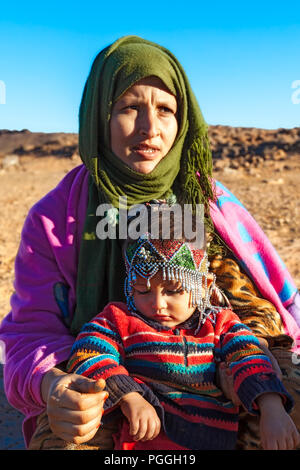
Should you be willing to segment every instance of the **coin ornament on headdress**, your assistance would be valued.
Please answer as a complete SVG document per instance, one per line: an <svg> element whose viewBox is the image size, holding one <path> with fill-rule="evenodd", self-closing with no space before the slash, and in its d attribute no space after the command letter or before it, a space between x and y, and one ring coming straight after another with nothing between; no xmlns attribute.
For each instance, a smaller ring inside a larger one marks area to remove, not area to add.
<svg viewBox="0 0 300 470"><path fill-rule="evenodd" d="M151 282L151 278L155 276L158 271L162 271L163 280L173 280L180 281L184 290L191 293L191 301L192 305L198 308L202 314L209 305L209 290L207 284L208 269L209 265L206 250L194 249L192 244L181 240L159 239L151 238L151 234L147 233L139 237L136 242L128 245L125 255L126 270L127 276L125 282L125 293L127 301L127 305L130 311L136 312L133 296L133 287L136 281L137 275L142 277L147 280L147 288L150 288Z"/></svg>

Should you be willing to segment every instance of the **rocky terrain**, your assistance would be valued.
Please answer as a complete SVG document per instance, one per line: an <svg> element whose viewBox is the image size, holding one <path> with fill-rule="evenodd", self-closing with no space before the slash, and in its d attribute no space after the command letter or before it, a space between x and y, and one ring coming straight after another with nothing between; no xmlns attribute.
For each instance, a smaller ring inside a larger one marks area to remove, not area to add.
<svg viewBox="0 0 300 470"><path fill-rule="evenodd" d="M214 160L215 177L231 190L242 202L260 224L280 254L300 288L300 162L300 128L269 130L250 128L219 126L211 126L209 130ZM0 227L0 320L9 312L9 297L13 290L13 267L23 222L31 206L56 185L69 170L81 163L78 153L77 134L55 133L51 134L33 133L27 130L17 131L0 130ZM17 449L24 448L21 433L21 415L9 406L4 395L0 370L0 449Z"/></svg>

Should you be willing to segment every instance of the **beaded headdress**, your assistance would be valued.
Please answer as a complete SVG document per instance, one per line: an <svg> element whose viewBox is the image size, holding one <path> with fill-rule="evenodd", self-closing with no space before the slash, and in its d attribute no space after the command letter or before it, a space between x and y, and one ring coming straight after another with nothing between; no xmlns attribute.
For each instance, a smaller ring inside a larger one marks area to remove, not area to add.
<svg viewBox="0 0 300 470"><path fill-rule="evenodd" d="M209 295L209 290L207 284L208 270L209 264L206 251L193 247L193 244L182 240L171 239L153 239L148 232L140 237L134 242L128 245L125 252L125 260L127 276L125 280L125 293L127 301L127 305L130 311L136 311L133 296L133 288L137 274L147 280L147 287L150 288L150 282L152 277L160 270L162 271L163 280L176 280L182 282L182 288L188 292L191 292L191 301L192 305L198 308L201 314L210 306Z"/></svg>

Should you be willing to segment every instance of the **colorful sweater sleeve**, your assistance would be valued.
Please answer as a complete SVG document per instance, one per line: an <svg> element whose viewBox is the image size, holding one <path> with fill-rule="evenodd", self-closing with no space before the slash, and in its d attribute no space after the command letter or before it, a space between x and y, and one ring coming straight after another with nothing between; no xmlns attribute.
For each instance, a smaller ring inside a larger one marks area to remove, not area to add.
<svg viewBox="0 0 300 470"><path fill-rule="evenodd" d="M258 340L247 326L241 323L238 318L233 312L229 313L223 326L223 331L220 336L219 360L224 361L228 364L233 374L234 388L244 407L252 414L257 414L259 410L256 402L256 398L263 393L277 393L281 395L286 411L290 412L293 405L293 399L286 390L274 371L269 359L260 348Z"/></svg>
<svg viewBox="0 0 300 470"><path fill-rule="evenodd" d="M98 315L91 321L85 324L72 347L71 354L67 367L68 372L76 373L91 378L96 379L103 378L106 382L106 389L109 393L109 396L105 403L104 408L106 412L117 405L122 396L130 392L138 392L144 396L149 401L156 401L149 387L141 381L130 376L124 364L125 360L125 356L123 344L118 325L127 316L119 310L116 316L109 305Z"/></svg>

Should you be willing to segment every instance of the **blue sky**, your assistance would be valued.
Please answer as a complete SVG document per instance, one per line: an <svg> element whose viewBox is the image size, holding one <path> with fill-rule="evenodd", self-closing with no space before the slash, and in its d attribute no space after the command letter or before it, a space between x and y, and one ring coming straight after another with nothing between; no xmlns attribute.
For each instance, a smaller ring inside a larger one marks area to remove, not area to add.
<svg viewBox="0 0 300 470"><path fill-rule="evenodd" d="M165 2L161 0L141 1L59 1L52 2L14 1L2 3L0 7L0 128L49 132L78 132L78 110L82 92L92 61L98 51L119 37L128 34L135 34L159 43L170 49L179 59L186 71L208 124L217 124L271 129L300 126L300 39L300 2L266 2L254 0L250 2L207 2L183 0ZM294 82L298 88L291 88Z"/></svg>

